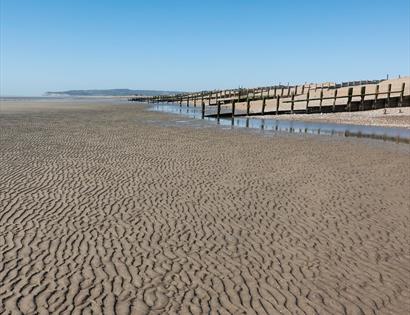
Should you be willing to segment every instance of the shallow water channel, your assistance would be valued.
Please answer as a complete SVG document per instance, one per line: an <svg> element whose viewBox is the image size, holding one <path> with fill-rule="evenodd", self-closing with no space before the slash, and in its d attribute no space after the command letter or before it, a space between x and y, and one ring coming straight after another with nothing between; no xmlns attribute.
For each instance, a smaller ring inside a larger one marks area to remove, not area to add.
<svg viewBox="0 0 410 315"><path fill-rule="evenodd" d="M266 131L296 133L300 133L324 135L335 136L354 137L378 139L386 141L392 141L402 143L410 143L410 129L389 127L369 126L346 124L324 123L289 120L285 120L250 118L244 116L231 118L222 117L218 119L214 117L205 117L204 120L225 126L230 126L244 128L260 129ZM195 119L202 119L201 111L201 107L189 107L170 104L154 104L150 110L176 114Z"/></svg>

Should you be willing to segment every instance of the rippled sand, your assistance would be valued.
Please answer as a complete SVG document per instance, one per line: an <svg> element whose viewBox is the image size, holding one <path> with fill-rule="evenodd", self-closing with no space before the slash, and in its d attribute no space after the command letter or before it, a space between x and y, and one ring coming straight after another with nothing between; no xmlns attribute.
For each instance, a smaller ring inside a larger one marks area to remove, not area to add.
<svg viewBox="0 0 410 315"><path fill-rule="evenodd" d="M160 113L147 112L137 105L46 103L29 103L3 102L0 106L0 314L102 314L408 314L410 306L409 193L410 179L408 146L367 141L306 136L262 136L249 130L197 129L175 124L177 118Z"/></svg>

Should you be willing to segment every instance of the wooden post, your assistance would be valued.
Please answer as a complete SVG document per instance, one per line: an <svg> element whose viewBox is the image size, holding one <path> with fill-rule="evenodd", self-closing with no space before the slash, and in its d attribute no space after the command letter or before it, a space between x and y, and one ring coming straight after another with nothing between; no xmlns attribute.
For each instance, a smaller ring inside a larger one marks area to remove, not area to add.
<svg viewBox="0 0 410 315"><path fill-rule="evenodd" d="M401 107L402 107L403 103L404 95L405 86L405 82L403 82L402 85L400 96L399 102L398 106Z"/></svg>
<svg viewBox="0 0 410 315"><path fill-rule="evenodd" d="M216 92L216 102L218 102L218 92Z"/></svg>
<svg viewBox="0 0 410 315"><path fill-rule="evenodd" d="M309 112L309 104L310 94L310 90L308 90L306 100L306 114L310 113Z"/></svg>
<svg viewBox="0 0 410 315"><path fill-rule="evenodd" d="M235 102L237 101L233 100L232 103L232 120L234 118L235 114Z"/></svg>
<svg viewBox="0 0 410 315"><path fill-rule="evenodd" d="M262 115L266 114L265 113L266 101L266 97L263 97L262 106Z"/></svg>
<svg viewBox="0 0 410 315"><path fill-rule="evenodd" d="M305 88L305 84L302 85L302 91L301 93L303 96Z"/></svg>
<svg viewBox="0 0 410 315"><path fill-rule="evenodd" d="M194 101L194 107L196 107L197 103L197 96L195 96Z"/></svg>
<svg viewBox="0 0 410 315"><path fill-rule="evenodd" d="M359 110L364 110L364 104L365 94L366 88L367 87L363 86L361 88L361 98Z"/></svg>
<svg viewBox="0 0 410 315"><path fill-rule="evenodd" d="M267 94L268 99L269 98L270 92L270 87L268 87Z"/></svg>
<svg viewBox="0 0 410 315"><path fill-rule="evenodd" d="M247 100L247 106L246 111L248 117L250 113L250 100L248 95Z"/></svg>
<svg viewBox="0 0 410 315"><path fill-rule="evenodd" d="M379 91L379 85L376 85L375 97L374 100L373 104L372 109L376 109L378 99Z"/></svg>
<svg viewBox="0 0 410 315"><path fill-rule="evenodd" d="M274 88L274 97L276 97L277 89L276 85Z"/></svg>
<svg viewBox="0 0 410 315"><path fill-rule="evenodd" d="M389 84L388 86L387 97L385 105L385 107L390 107L390 103L391 91L392 84Z"/></svg>
<svg viewBox="0 0 410 315"><path fill-rule="evenodd" d="M201 118L204 119L205 115L205 103L203 100L201 103Z"/></svg>
<svg viewBox="0 0 410 315"><path fill-rule="evenodd" d="M295 86L295 90L294 94L297 95L298 87L298 85Z"/></svg>
<svg viewBox="0 0 410 315"><path fill-rule="evenodd" d="M276 115L278 115L279 111L280 96L278 94L276 97Z"/></svg>
<svg viewBox="0 0 410 315"><path fill-rule="evenodd" d="M334 98L333 102L332 111L335 112L336 103L337 99L338 89L335 89L334 94Z"/></svg>
<svg viewBox="0 0 410 315"><path fill-rule="evenodd" d="M322 109L323 95L323 89L321 89L320 94L320 104L319 102L320 111L322 114Z"/></svg>
<svg viewBox="0 0 410 315"><path fill-rule="evenodd" d="M179 101L180 108L182 105L182 96Z"/></svg>
<svg viewBox="0 0 410 315"><path fill-rule="evenodd" d="M217 118L218 122L220 118L221 106L221 105L219 101L217 101Z"/></svg>
<svg viewBox="0 0 410 315"><path fill-rule="evenodd" d="M288 82L287 93L287 98L290 94L290 90L291 88Z"/></svg>
<svg viewBox="0 0 410 315"><path fill-rule="evenodd" d="M208 106L212 105L211 104L211 97L212 91L210 94L209 92L208 99Z"/></svg>
<svg viewBox="0 0 410 315"><path fill-rule="evenodd" d="M187 98L187 107L189 107L189 95Z"/></svg>
<svg viewBox="0 0 410 315"><path fill-rule="evenodd" d="M351 110L351 106L353 91L353 87L350 87L348 90L348 97L347 104L347 108L350 113Z"/></svg>
<svg viewBox="0 0 410 315"><path fill-rule="evenodd" d="M292 93L291 98L291 114L294 114L294 103L295 93Z"/></svg>
<svg viewBox="0 0 410 315"><path fill-rule="evenodd" d="M261 90L261 100L263 97L263 87Z"/></svg>
<svg viewBox="0 0 410 315"><path fill-rule="evenodd" d="M284 87L282 87L281 90L280 96L282 97L284 93Z"/></svg>

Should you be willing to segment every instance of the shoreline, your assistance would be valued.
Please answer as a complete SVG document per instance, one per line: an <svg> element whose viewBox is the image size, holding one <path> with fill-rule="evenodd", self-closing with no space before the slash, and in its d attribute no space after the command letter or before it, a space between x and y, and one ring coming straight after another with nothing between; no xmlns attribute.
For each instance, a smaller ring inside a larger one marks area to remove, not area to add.
<svg viewBox="0 0 410 315"><path fill-rule="evenodd" d="M355 124L345 120L343 121L339 120L335 122L328 119L305 119L306 115L289 115L241 116L237 115L233 119L228 113L218 119L216 116L208 117L204 117L205 121L210 121L219 125L256 130L263 130L269 132L281 132L301 134L309 133L318 135L323 134L329 136L338 136L364 138L368 138L378 140L410 143L410 128L403 128L399 125L363 124L363 118L360 123ZM167 113L175 116L186 117L198 121L203 121L202 114L194 107L187 107L183 108L174 104L155 104L151 106L146 106L152 111ZM363 116L363 112L361 112L359 118ZM378 114L373 113L373 117ZM321 116L320 114L315 116ZM277 118L284 117L281 119Z"/></svg>
<svg viewBox="0 0 410 315"><path fill-rule="evenodd" d="M281 114L277 115L273 114L259 115L251 115L247 116L242 104L237 109L235 118L243 118L279 121L297 121L309 123L323 123L343 125L349 125L375 127L390 128L399 128L409 130L410 128L410 106L386 108L386 114L384 114L384 109L378 109L361 111L326 113L294 114ZM172 106L176 108L189 109L196 109L199 113L200 109L198 105L197 107L192 106L188 107L185 105L180 106L178 103L168 103L140 103L153 107L157 105L164 106ZM222 106L221 119L231 119L230 113L231 109L229 104L224 106ZM216 109L212 108L215 113ZM211 108L207 107L207 111ZM181 115L185 115L183 112Z"/></svg>
<svg viewBox="0 0 410 315"><path fill-rule="evenodd" d="M401 108L387 108L385 115L384 113L384 109L378 109L369 111L351 112L330 113L298 114L267 115L262 116L246 116L246 117L258 119L267 119L297 121L338 124L379 127L392 128L399 128L410 129L410 107L403 107Z"/></svg>

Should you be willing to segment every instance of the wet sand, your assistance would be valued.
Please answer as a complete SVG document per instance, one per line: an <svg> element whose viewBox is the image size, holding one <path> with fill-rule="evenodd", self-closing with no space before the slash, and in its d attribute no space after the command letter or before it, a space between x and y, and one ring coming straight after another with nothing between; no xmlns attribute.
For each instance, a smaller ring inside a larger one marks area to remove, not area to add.
<svg viewBox="0 0 410 315"><path fill-rule="evenodd" d="M368 140L289 135L264 136L248 130L230 130L215 127L198 129L175 123L182 118L161 113L144 111L144 106L62 102L28 103L2 102L0 113L0 313L23 314L73 313L122 314L408 314L410 302L409 146Z"/></svg>

